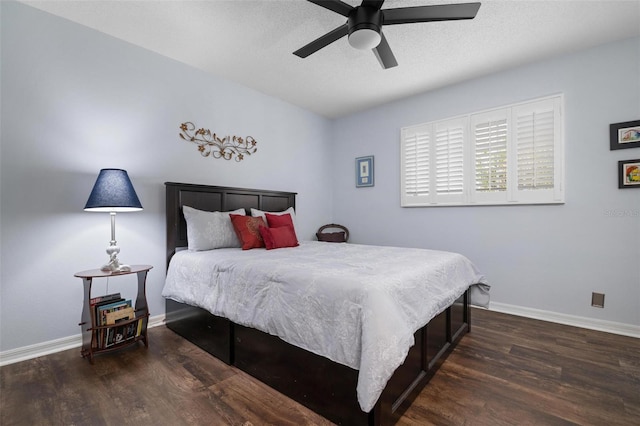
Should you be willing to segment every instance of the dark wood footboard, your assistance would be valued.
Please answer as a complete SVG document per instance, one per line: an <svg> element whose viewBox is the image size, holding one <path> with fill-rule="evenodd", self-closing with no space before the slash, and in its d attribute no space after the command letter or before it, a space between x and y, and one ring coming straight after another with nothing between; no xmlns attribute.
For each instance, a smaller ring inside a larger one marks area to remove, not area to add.
<svg viewBox="0 0 640 426"><path fill-rule="evenodd" d="M358 371L289 344L276 337L257 330L235 324L226 319L215 316L204 310L170 300L166 300L166 323L169 328L223 361L237 367L284 394L337 424L352 425L391 425L397 421L434 374L455 345L470 328L469 290L457 301L415 333L416 343L410 350L405 362L394 373L373 410L369 413L362 412L357 401L356 390Z"/></svg>

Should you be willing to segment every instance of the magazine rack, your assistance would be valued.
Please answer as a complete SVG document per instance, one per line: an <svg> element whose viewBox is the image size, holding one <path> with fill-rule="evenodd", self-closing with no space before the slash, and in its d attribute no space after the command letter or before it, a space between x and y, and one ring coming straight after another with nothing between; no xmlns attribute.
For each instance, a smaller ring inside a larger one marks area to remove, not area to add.
<svg viewBox="0 0 640 426"><path fill-rule="evenodd" d="M88 358L92 365L94 361L94 355L128 346L142 340L148 348L147 328L149 314L146 297L146 276L152 265L132 265L130 271L122 272L106 272L99 269L89 270L76 273L75 277L82 278L84 287L84 303L80 325L82 332L82 344L81 355ZM137 274L138 290L133 317L119 321L114 325L100 325L96 313L96 304L99 298L91 299L91 287L94 278L104 278L117 277L131 274ZM106 336L119 330L130 330L134 330L129 334L119 339L111 339L107 346Z"/></svg>

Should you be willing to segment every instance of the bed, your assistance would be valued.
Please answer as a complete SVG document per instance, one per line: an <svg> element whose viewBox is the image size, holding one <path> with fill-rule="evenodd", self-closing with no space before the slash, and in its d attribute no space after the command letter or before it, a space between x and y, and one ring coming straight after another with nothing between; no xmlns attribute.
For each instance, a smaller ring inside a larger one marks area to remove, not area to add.
<svg viewBox="0 0 640 426"><path fill-rule="evenodd" d="M456 290L432 297L438 300L429 313L407 307L397 315L387 300L392 294L406 301L418 297L423 289L409 283L412 278L403 276L403 264L370 265L366 259L398 254L409 259L427 252L423 250L360 246L343 243L301 242L298 247L279 250L244 250L228 248L195 252L183 249L188 246L184 206L210 212L244 211L249 215L252 209L270 212L281 212L295 207L295 193L167 182L166 187L167 257L168 272L163 295L166 299L166 323L169 328L223 361L237 367L337 424L360 425L393 425L433 375L455 345L470 328L470 287L483 281L473 266L463 265L466 281L455 284ZM393 293L385 289L385 284L375 282L380 273L375 267L395 268ZM432 252L436 263L464 256L443 252ZM325 334L319 327L315 315L332 318ZM212 291L205 277L216 273L215 297L201 291ZM276 304L259 304L265 297L254 295L277 294ZM358 303L341 310L333 306L352 299L359 296ZM403 321L407 315L416 326L407 331ZM364 293L354 283L361 278L368 286ZM340 252L338 258L329 258L331 252ZM443 276L445 267L441 266L436 275ZM401 324L391 333L383 330ZM243 286L234 284L242 276ZM297 285L284 287L292 279ZM266 317L271 315L262 323L255 317ZM315 314L319 305L323 314ZM360 303L365 293L367 303ZM360 323L354 319L368 317ZM378 359L382 352L385 363ZM198 271L193 279L190 271ZM267 265L281 265L273 269ZM282 265L300 265L287 268Z"/></svg>

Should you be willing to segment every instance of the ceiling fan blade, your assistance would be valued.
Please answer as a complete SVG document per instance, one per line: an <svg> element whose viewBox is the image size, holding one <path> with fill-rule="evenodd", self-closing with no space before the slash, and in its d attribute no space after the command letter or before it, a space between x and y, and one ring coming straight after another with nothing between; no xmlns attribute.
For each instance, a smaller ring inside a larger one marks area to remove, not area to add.
<svg viewBox="0 0 640 426"><path fill-rule="evenodd" d="M372 49L376 57L384 69L392 68L398 65L398 64L385 37L381 31L381 42L376 48Z"/></svg>
<svg viewBox="0 0 640 426"><path fill-rule="evenodd" d="M436 5L389 9L382 10L383 14L383 24L388 25L425 22L454 20L473 19L476 15L481 3L464 3L460 4Z"/></svg>
<svg viewBox="0 0 640 426"><path fill-rule="evenodd" d="M305 58L310 55L323 48L344 36L348 34L348 25L345 23L339 27L311 42L293 53L301 58Z"/></svg>
<svg viewBox="0 0 640 426"><path fill-rule="evenodd" d="M310 2L327 9L337 13L346 17L348 17L350 12L354 9L351 5L345 3L339 0L307 0Z"/></svg>
<svg viewBox="0 0 640 426"><path fill-rule="evenodd" d="M385 0L363 0L361 6L366 7L372 8L378 10L380 10Z"/></svg>

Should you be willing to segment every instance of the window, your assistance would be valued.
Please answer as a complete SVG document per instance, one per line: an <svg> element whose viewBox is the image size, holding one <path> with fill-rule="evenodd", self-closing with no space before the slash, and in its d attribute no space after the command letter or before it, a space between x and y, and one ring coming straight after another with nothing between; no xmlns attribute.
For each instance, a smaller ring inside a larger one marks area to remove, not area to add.
<svg viewBox="0 0 640 426"><path fill-rule="evenodd" d="M563 180L563 153L562 96L558 95L533 101L434 122L403 128L401 134L401 205L405 207L418 206L564 203Z"/></svg>

